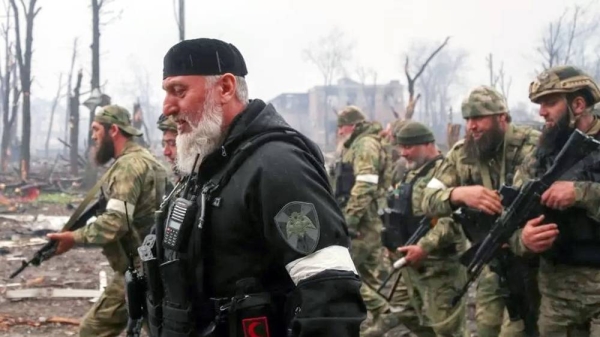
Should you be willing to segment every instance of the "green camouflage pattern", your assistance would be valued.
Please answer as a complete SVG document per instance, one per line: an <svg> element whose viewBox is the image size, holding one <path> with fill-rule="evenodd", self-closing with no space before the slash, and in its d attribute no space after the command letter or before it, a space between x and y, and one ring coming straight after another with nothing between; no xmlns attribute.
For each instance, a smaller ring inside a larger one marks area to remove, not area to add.
<svg viewBox="0 0 600 337"><path fill-rule="evenodd" d="M494 115L504 113L508 113L509 111L505 98L495 89L489 86L479 86L471 91L467 98L466 97L462 103L461 108L463 118L467 119L476 117Z"/></svg>
<svg viewBox="0 0 600 337"><path fill-rule="evenodd" d="M440 183L439 187L426 187L421 207L427 215L434 217L450 216L453 211L449 198L454 187L460 186L483 185L483 179L477 161L468 158L464 150L464 139L457 142L447 154L444 161L432 179ZM510 125L511 130L507 133L506 158L506 174L514 175L515 171L527 158L531 157L539 140L540 132L529 127ZM500 164L502 160L502 153L498 153L494 159L481 165L488 165L493 185L497 187L500 182Z"/></svg>
<svg viewBox="0 0 600 337"><path fill-rule="evenodd" d="M381 124L374 122L363 122L358 124L350 138L346 141L342 161L352 166L356 179L350 197L344 210L344 215L349 228L360 233L361 237L352 241L351 254L358 272L364 283L361 290L367 309L372 312L387 307L386 301L374 291L382 284L378 275L383 251L380 239L382 223L377 211L386 205L385 197L387 188L391 185L391 165L389 144L379 135L382 129Z"/></svg>
<svg viewBox="0 0 600 337"><path fill-rule="evenodd" d="M443 218L436 221L435 226L416 244L429 254L426 259L417 267L409 267L405 269L405 278L413 304L420 314L421 320L421 325L432 327L437 336L466 336L465 305L463 301L456 308L451 306L451 301L459 292L462 286L466 281L466 270L458 261L459 255L467 249L467 241L459 225L455 224L450 218ZM441 158L436 160L436 164L424 175L416 179L413 185L412 200L413 214L417 216L425 215L421 207L421 203L427 183L442 165L443 161ZM411 181L425 165L417 169L408 171L405 181Z"/></svg>
<svg viewBox="0 0 600 337"><path fill-rule="evenodd" d="M394 186L398 184L404 176L407 170L407 162L405 158L401 156L398 160L393 163L392 174L392 186Z"/></svg>
<svg viewBox="0 0 600 337"><path fill-rule="evenodd" d="M114 271L123 275L128 265L128 254L138 255L136 249L141 243L143 238L148 234L153 223L154 212L158 207L165 192L166 176L166 170L149 151L130 140L126 144L120 157L114 162L110 173L105 179L102 186L102 191L108 203L107 209L92 223L74 232L75 242L82 244L101 245L104 253ZM110 208L112 199L115 206ZM129 219L125 216L128 212Z"/></svg>
<svg viewBox="0 0 600 337"><path fill-rule="evenodd" d="M585 89L589 92L594 104L600 102L600 90L594 79L586 73L580 69L570 65L565 66L557 66L546 70L539 74L535 80L529 85L529 97L532 102L539 103L539 99L543 96L551 94L559 94L570 93Z"/></svg>
<svg viewBox="0 0 600 337"><path fill-rule="evenodd" d="M357 124L366 120L365 116L359 108L355 106L348 106L338 114L338 118L337 123L338 127Z"/></svg>
<svg viewBox="0 0 600 337"><path fill-rule="evenodd" d="M600 270L595 268L571 266L551 263L541 256L538 279L541 301L538 324L540 335L545 336L600 336L600 274ZM592 219L599 221L600 203L600 183L579 181L574 183L575 189L575 203L573 207L583 208ZM531 157L526 163L519 168L515 176L515 184L519 186L534 176L532 168L535 158ZM524 246L521 240L521 230L517 230L510 240L510 248L518 255L523 255L531 252ZM600 131L600 120L596 119L586 134L594 136ZM578 226L574 222L572 226Z"/></svg>
<svg viewBox="0 0 600 337"><path fill-rule="evenodd" d="M115 273L114 277L107 286L101 295L84 317L81 322L79 329L79 337L110 337L119 336L125 330L128 320L128 315L125 296L125 282L123 276Z"/></svg>
<svg viewBox="0 0 600 337"><path fill-rule="evenodd" d="M133 127L131 120L131 116L129 112L126 108L116 105L110 105L99 108L94 117L94 120L100 123L113 124L119 127L120 129L128 134L135 136L141 136L143 133L139 130Z"/></svg>
<svg viewBox="0 0 600 337"><path fill-rule="evenodd" d="M462 186L483 185L483 179L478 163L466 156L463 139L455 144L448 153L443 163L433 176L432 180L437 180L434 188L431 181L425 189L422 204L423 212L432 217L449 217L453 211L449 198L454 187ZM510 322L502 325L504 314L504 306L503 299L496 294L500 291L497 278L491 278L483 272L480 281L482 285L478 287L478 295L476 299L476 307L480 315L476 317L479 335L485 337L493 335L497 336L496 332L502 331L501 336L520 336L524 334L522 321ZM510 125L506 135L506 146L500 148L506 148L506 175L513 175L519 166L528 158L532 156L539 139L540 132L528 127ZM498 153L490 162L480 164L488 166L493 186L499 188L502 157L502 153ZM430 238L440 231L452 231L436 225L426 237Z"/></svg>
<svg viewBox="0 0 600 337"><path fill-rule="evenodd" d="M173 116L168 116L168 117L162 114L161 114L157 122L157 126L160 130L164 132L167 131L171 131L177 133L177 125L174 120Z"/></svg>

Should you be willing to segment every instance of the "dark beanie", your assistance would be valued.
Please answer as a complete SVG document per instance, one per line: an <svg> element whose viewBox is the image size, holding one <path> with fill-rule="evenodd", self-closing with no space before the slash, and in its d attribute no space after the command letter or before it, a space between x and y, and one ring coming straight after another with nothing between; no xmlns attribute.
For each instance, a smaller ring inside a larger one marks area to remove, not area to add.
<svg viewBox="0 0 600 337"><path fill-rule="evenodd" d="M173 76L198 75L209 76L230 73L236 76L244 77L248 73L244 59L241 53L234 45L216 39L200 38L199 39L185 40L178 43L169 49L164 58L163 79Z"/></svg>
<svg viewBox="0 0 600 337"><path fill-rule="evenodd" d="M400 145L416 145L430 143L435 141L434 136L431 130L427 127L419 122L411 121L400 127L398 131L394 133L395 144Z"/></svg>

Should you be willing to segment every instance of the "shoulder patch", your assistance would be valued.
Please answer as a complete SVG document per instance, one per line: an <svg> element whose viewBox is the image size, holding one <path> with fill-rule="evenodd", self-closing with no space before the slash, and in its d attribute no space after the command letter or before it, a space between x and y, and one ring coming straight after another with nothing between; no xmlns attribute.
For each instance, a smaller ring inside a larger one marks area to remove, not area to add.
<svg viewBox="0 0 600 337"><path fill-rule="evenodd" d="M274 219L278 230L286 243L294 250L299 253L307 255L313 253L317 246L320 235L320 226L318 216L315 208L312 203L294 201L285 205L277 214Z"/></svg>

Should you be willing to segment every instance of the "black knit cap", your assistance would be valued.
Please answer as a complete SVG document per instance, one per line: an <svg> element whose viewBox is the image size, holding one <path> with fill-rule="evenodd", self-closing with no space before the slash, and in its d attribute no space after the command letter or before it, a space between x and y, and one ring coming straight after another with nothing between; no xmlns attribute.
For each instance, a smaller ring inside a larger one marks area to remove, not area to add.
<svg viewBox="0 0 600 337"><path fill-rule="evenodd" d="M185 40L178 43L169 49L164 58L163 79L172 76L201 75L205 76L218 75L230 73L236 76L244 77L248 73L245 62L241 53L234 45L216 39L200 38L199 39Z"/></svg>

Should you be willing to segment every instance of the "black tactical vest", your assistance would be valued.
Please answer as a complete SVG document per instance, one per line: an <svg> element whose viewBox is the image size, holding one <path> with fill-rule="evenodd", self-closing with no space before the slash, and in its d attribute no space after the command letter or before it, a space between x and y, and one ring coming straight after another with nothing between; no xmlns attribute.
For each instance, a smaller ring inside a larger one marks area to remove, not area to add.
<svg viewBox="0 0 600 337"><path fill-rule="evenodd" d="M350 197L351 191L355 183L355 177L352 165L349 163L345 163L341 160L336 163L335 168L335 196L336 200L341 208L345 207Z"/></svg>
<svg viewBox="0 0 600 337"><path fill-rule="evenodd" d="M382 220L384 225L381 236L383 245L388 249L393 250L404 245L411 236L415 233L419 226L419 223L423 216L416 216L413 214L412 199L413 186L417 179L426 175L435 165L437 161L444 157L438 156L425 164L422 168L410 181L406 182L407 171L401 181L400 185L389 194L387 198L388 207L383 210Z"/></svg>

